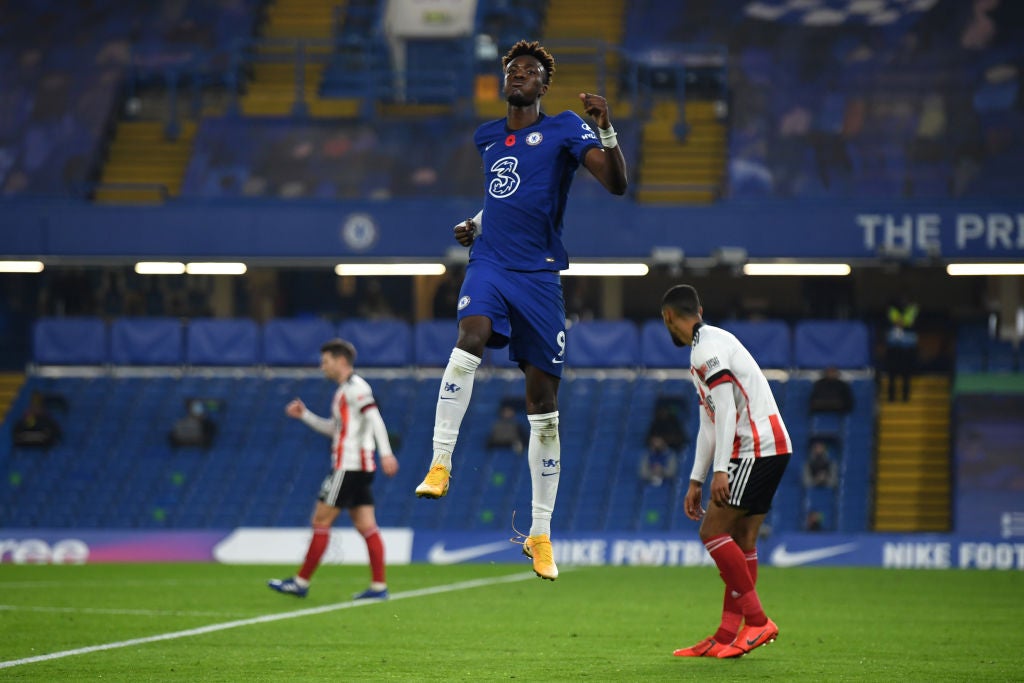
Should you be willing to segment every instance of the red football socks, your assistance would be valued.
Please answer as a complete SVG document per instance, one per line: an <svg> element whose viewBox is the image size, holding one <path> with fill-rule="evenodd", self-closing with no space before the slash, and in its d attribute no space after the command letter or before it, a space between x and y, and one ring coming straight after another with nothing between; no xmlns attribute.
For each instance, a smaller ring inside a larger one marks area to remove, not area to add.
<svg viewBox="0 0 1024 683"><path fill-rule="evenodd" d="M297 575L304 580L309 581L319 565L328 545L330 537L330 527L314 527L313 534L304 562Z"/></svg>
<svg viewBox="0 0 1024 683"><path fill-rule="evenodd" d="M367 547L373 582L382 584L385 583L385 553L381 535L378 528L375 528L364 536Z"/></svg>
<svg viewBox="0 0 1024 683"><path fill-rule="evenodd" d="M749 567L753 565L756 574L756 551L752 551L754 557L752 563L749 557L750 553L745 554L730 536L724 534L707 540L705 546L718 567L726 587L726 596L723 615L723 626L727 632L732 623L726 623L725 611L728 607L729 598L735 599L735 605L742 614L747 625L759 626L767 622L767 618L761 606L760 601L754 587L754 581Z"/></svg>

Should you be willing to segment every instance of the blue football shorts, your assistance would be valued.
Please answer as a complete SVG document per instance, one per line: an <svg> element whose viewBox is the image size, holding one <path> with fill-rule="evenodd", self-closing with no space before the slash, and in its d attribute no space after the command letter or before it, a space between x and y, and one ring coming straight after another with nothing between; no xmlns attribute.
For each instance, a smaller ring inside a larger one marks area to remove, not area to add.
<svg viewBox="0 0 1024 683"><path fill-rule="evenodd" d="M471 262L467 269L458 304L458 320L468 316L483 315L491 320L493 333L486 346L497 349L509 346L509 359L516 363L526 362L556 377L561 377L566 354L565 341L565 314L563 293L559 273L554 271L540 271L524 272L507 270L485 262Z"/></svg>

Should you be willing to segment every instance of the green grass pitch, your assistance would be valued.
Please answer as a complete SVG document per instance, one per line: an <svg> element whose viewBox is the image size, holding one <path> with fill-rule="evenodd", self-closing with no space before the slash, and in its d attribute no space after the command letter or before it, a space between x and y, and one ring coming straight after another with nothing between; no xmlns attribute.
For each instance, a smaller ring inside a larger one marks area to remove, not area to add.
<svg viewBox="0 0 1024 683"><path fill-rule="evenodd" d="M399 566L388 569L393 600L350 607L343 604L351 593L366 587L366 568L323 566L306 600L277 594L264 587L266 579L288 575L291 567L226 566L213 564L40 566L0 565L0 680L211 681L479 681L498 680L551 681L771 680L778 681L1024 681L1024 575L1020 572L930 571L818 568L762 569L758 584L766 609L781 627L780 639L739 660L674 659L671 652L707 636L717 624L723 587L714 568L566 568L554 584L532 577L526 565ZM17 661L108 644L116 647L38 661Z"/></svg>

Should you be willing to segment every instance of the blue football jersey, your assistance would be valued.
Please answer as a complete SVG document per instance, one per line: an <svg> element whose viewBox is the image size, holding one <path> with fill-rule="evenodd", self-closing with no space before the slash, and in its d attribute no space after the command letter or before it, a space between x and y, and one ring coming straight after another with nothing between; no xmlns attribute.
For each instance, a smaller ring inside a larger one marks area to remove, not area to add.
<svg viewBox="0 0 1024 683"><path fill-rule="evenodd" d="M508 129L504 118L482 124L475 133L474 141L482 156L485 179L485 198L483 208L483 232L474 242L470 255L471 261L486 261L511 270L528 271L559 271L568 267L568 256L561 239L565 206L573 178L587 151L600 144L593 130L580 116L570 110L554 116L543 115L533 125L516 131Z"/></svg>

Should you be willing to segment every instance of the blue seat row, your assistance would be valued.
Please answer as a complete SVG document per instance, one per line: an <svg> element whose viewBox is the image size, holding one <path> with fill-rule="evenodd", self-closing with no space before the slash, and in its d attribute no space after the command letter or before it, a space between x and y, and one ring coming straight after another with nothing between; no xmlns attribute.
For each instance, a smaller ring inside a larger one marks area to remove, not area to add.
<svg viewBox="0 0 1024 683"><path fill-rule="evenodd" d="M348 320L336 325L321 319L274 319L261 326L252 320L201 318L184 321L176 318L120 318L108 323L100 318L42 318L33 325L33 362L45 365L146 365L249 366L262 364L277 366L314 366L319 364L319 349L324 342L335 337L346 338L356 346L359 364L365 366L404 366L429 355L431 350L423 349L419 355L413 355L413 335L409 325L397 320ZM449 351L455 335L455 322L447 322Z"/></svg>
<svg viewBox="0 0 1024 683"><path fill-rule="evenodd" d="M252 320L201 318L184 321L174 318L120 318L108 323L98 318L42 318L34 324L33 361L45 365L96 365L299 366L318 365L320 344L338 335L353 342L359 354L358 365L370 367L445 366L457 335L454 320L426 320L411 325L399 320L347 320L337 325L321 319L273 319L261 326ZM722 326L740 339L764 368L823 368L831 365L849 370L870 365L869 337L866 325L858 321L807 320L792 327L780 320L724 322ZM680 368L689 365L689 349L675 346L660 320L648 320L639 326L629 321L596 320L576 323L567 329L566 365L581 368L647 367L652 368ZM511 366L506 351L487 352L487 362L499 366Z"/></svg>
<svg viewBox="0 0 1024 683"><path fill-rule="evenodd" d="M955 364L957 373L1010 373L1024 371L1024 355L1019 344L998 337L989 333L987 325L980 323L973 325L964 325L959 328L956 343Z"/></svg>
<svg viewBox="0 0 1024 683"><path fill-rule="evenodd" d="M328 441L282 413L284 405L296 395L321 414L330 401L331 382L291 377L104 377L30 377L10 413L20 415L33 391L63 395L68 407L55 413L64 430L64 441L46 452L12 448L9 439L0 441L0 527L187 528L308 524L310 502L328 466ZM652 374L633 380L576 376L563 382L561 436L564 461L556 524L560 530L587 531L669 530L690 527L680 508L692 461L698 414L687 379L663 379ZM426 506L410 494L429 463L437 378L417 378L412 371L403 377L372 382L402 466L394 480L379 475L374 484L380 524L426 529L507 529L515 509L517 526L530 512L530 480L525 459L510 449L486 449L487 436L501 398L521 395L523 384L492 374L480 376L457 446L458 475L451 497ZM796 448L768 521L777 530L799 530L810 508L824 513L827 528L850 532L867 530L875 389L870 379L853 380L856 409L838 423L819 423L806 411L811 379L793 378L774 387ZM665 481L661 490L647 490L637 474L646 430L658 398L678 395L689 406L681 416L692 442L682 451L678 478ZM171 448L166 433L183 411L187 397L220 398L217 435L212 448ZM810 499L800 480L809 440L825 434L834 442L841 475L834 499Z"/></svg>

